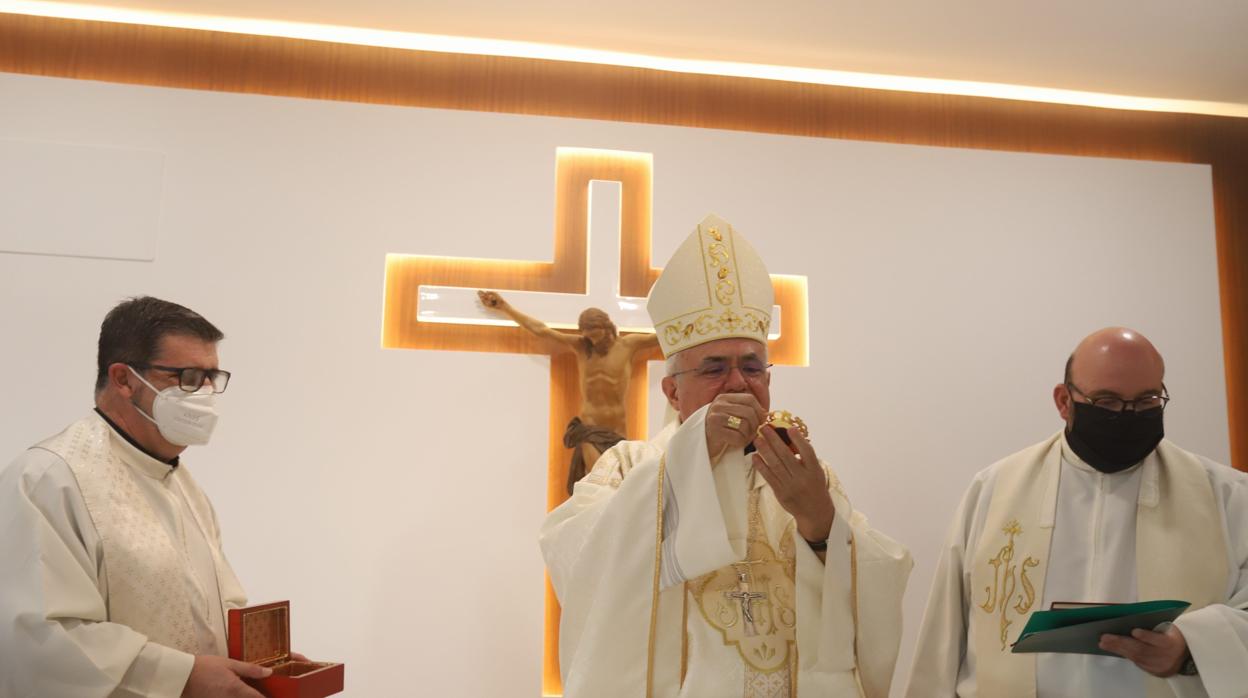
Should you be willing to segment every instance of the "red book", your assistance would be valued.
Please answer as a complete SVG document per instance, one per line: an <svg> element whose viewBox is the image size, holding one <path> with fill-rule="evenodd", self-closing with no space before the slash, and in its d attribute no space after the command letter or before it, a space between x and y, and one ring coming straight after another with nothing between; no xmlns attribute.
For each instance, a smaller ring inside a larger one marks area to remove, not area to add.
<svg viewBox="0 0 1248 698"><path fill-rule="evenodd" d="M343 691L345 665L340 663L308 662L292 660L290 654L289 600L262 605L229 610L229 656L234 659L272 668L273 673L265 679L244 679L248 684L269 698L322 698Z"/></svg>

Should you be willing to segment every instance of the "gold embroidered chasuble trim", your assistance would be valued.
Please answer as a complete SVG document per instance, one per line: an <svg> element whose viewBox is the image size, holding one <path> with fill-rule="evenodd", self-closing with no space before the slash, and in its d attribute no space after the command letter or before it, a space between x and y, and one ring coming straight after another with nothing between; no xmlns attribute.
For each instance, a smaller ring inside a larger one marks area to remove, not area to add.
<svg viewBox="0 0 1248 698"><path fill-rule="evenodd" d="M660 457L657 480L655 550L654 570L647 656L646 685L646 698L653 698L656 637L660 590L663 523L664 489L664 483L666 472L666 454ZM681 633L686 633L683 627Z"/></svg>
<svg viewBox="0 0 1248 698"><path fill-rule="evenodd" d="M1014 563L1015 538L1023 533L1023 529L1017 520L1012 520L1001 530L1008 538L1008 542L988 563L993 569L993 583L991 587L984 587L988 598L979 606L984 612L1000 614L1000 639L1002 651L1006 650L1009 627L1014 623L1008 612L1012 610L1021 617L1030 612L1036 600L1035 589L1028 576L1028 569L1039 565L1039 561L1030 555L1026 557L1020 567ZM1011 601L1016 588L1021 584L1023 592L1012 606Z"/></svg>
<svg viewBox="0 0 1248 698"><path fill-rule="evenodd" d="M779 555L769 544L762 519L760 503L761 488L751 488L747 506L748 526L746 559L684 583L682 592L680 680L683 687L687 669L689 636L688 625L688 601L692 598L704 620L719 632L726 646L735 646L745 666L744 698L794 698L798 695L799 657L796 635L796 575L795 526L791 521L781 535ZM666 455L659 462L656 493L655 571L653 579L646 673L646 697L653 698L663 535L664 484L666 473ZM860 697L866 695L858 670L858 604L856 540L850 535L850 581L854 663L854 675ZM741 591L740 567L749 567L747 587L752 590L761 582L765 597L757 600L752 623L747 624L744 611L751 603L741 597L730 603L728 594ZM747 634L747 625L753 625L754 634Z"/></svg>
<svg viewBox="0 0 1248 698"><path fill-rule="evenodd" d="M972 605L969 622L975 628L974 649L977 659L977 678L979 694L984 696L1009 695L1021 698L1034 698L1036 689L1034 655L1014 655L1009 652L1009 645L1023 625L1037 598L1042 598L1053 525L1061 458L1060 435L1029 448L1014 457L1021 462L999 470L978 546L967 552L971 576ZM1028 572L1030 597L1018 588L1022 572ZM1034 563L1020 567L1017 560Z"/></svg>
<svg viewBox="0 0 1248 698"><path fill-rule="evenodd" d="M735 647L745 665L747 696L793 695L794 650L796 644L795 555L791 525L781 536L779 555L774 551L767 540L759 506L760 489L754 487L749 494L746 559L688 582L688 590L704 620L719 632L725 645Z"/></svg>

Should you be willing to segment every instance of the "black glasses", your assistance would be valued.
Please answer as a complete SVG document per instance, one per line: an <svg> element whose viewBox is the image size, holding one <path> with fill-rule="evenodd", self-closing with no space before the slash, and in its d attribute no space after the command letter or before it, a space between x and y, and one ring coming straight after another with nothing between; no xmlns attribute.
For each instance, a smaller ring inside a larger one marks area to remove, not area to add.
<svg viewBox="0 0 1248 698"><path fill-rule="evenodd" d="M178 375L180 389L187 392L198 392L206 382L210 384L214 393L223 393L227 388L231 375L229 371L217 369L207 369L196 367L173 367L151 364L139 364L132 367L142 370L152 369Z"/></svg>
<svg viewBox="0 0 1248 698"><path fill-rule="evenodd" d="M709 361L695 368L683 370L668 375L674 377L688 373L694 373L696 377L710 381L725 380L735 366L747 381L755 381L761 379L773 365L754 359L748 359L739 363L730 363L726 361Z"/></svg>
<svg viewBox="0 0 1248 698"><path fill-rule="evenodd" d="M1170 400L1167 389L1163 385L1161 394L1151 394L1128 400L1115 396L1107 396L1091 397L1070 383L1065 383L1068 389L1079 394L1090 404L1096 407L1116 413L1123 413L1129 405L1132 411L1137 413L1146 410L1159 408L1163 410Z"/></svg>

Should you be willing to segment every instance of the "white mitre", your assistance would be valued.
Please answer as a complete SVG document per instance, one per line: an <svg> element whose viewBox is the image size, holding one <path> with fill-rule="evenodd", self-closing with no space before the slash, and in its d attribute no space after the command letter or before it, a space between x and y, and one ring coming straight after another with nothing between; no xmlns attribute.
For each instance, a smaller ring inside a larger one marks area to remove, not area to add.
<svg viewBox="0 0 1248 698"><path fill-rule="evenodd" d="M749 242L727 222L713 214L706 217L676 251L651 289L646 306L665 357L710 341L726 338L749 338L766 344L774 300L772 282L762 260Z"/></svg>

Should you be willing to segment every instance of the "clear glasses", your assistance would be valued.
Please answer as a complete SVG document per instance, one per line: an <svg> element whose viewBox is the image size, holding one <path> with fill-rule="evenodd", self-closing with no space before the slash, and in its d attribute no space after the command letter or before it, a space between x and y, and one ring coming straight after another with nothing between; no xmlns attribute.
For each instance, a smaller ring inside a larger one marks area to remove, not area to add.
<svg viewBox="0 0 1248 698"><path fill-rule="evenodd" d="M1160 394L1148 394L1129 400L1113 395L1109 395L1093 397L1089 396L1071 383L1066 383L1067 388L1083 397L1090 405L1116 413L1123 413L1130 405L1131 411L1138 412L1159 408L1164 409L1170 399L1168 392L1164 385Z"/></svg>

